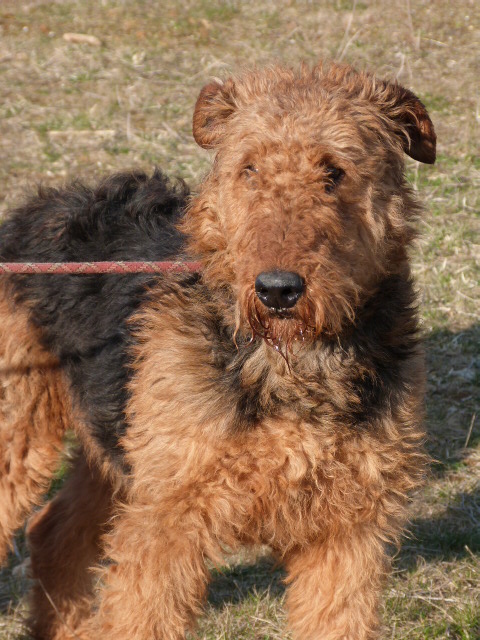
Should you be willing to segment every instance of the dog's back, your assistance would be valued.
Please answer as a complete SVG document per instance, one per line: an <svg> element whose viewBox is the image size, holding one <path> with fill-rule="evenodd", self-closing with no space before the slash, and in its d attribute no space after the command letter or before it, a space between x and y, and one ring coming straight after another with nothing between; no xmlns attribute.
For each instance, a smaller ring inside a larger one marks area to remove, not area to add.
<svg viewBox="0 0 480 640"><path fill-rule="evenodd" d="M174 226L182 214L187 194L186 186L176 190L161 173L156 171L150 179L142 173L112 175L93 190L77 183L62 190L39 190L38 196L11 213L0 229L0 260L13 262L82 262L108 260L157 261L175 258L182 251L183 237ZM25 303L32 311L32 320L42 331L44 345L61 358L75 358L101 348L118 333L119 327L128 316L151 277L139 275L43 276L16 276L9 279L16 300Z"/></svg>
<svg viewBox="0 0 480 640"><path fill-rule="evenodd" d="M159 277L145 274L103 275L17 275L0 278L0 359L3 393L0 397L0 442L0 483L12 487L12 501L2 506L0 537L0 557L13 531L45 489L53 471L64 431L83 414L89 422L90 450L108 451L109 463L120 469L122 464L118 441L125 429L124 412L129 366L127 350L131 339L128 321L146 295L148 287ZM179 257L184 239L175 226L183 212L187 195L186 186L175 187L157 170L151 177L139 172L111 176L93 190L78 183L63 189L40 189L38 195L10 214L0 227L0 260L11 262L69 262L105 260L160 261ZM70 390L76 410L74 418L70 405Z"/></svg>

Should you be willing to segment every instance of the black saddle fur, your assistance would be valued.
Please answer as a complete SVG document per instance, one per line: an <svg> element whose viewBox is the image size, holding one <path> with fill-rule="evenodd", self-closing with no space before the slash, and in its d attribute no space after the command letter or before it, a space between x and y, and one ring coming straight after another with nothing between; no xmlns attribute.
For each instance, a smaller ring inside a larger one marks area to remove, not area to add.
<svg viewBox="0 0 480 640"><path fill-rule="evenodd" d="M185 208L189 189L182 183L174 186L157 169L151 177L139 172L112 175L93 190L77 182L64 189L40 189L38 195L8 215L0 228L0 260L12 262L52 262L117 260L134 261L161 261L181 258L184 239L175 227ZM142 274L103 275L11 275L9 281L16 299L32 309L31 321L40 328L44 346L57 355L71 382L73 396L88 415L93 428L93 434L116 461L122 462L118 441L125 430L124 412L129 374L128 348L131 338L128 322L146 295L147 289L160 277ZM186 283L196 276L185 277Z"/></svg>

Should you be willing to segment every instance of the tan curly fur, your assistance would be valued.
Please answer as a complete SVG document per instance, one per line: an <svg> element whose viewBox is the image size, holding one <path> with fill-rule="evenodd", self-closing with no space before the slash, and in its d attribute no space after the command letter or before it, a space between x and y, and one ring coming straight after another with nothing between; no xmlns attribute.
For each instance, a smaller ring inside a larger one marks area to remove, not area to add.
<svg viewBox="0 0 480 640"><path fill-rule="evenodd" d="M62 439L69 420L69 399L59 370L58 361L40 346L37 333L30 326L26 311L14 307L3 287L0 287L0 316L1 320L0 361L0 562L4 560L14 531L21 525L33 506L41 501L57 466L62 446Z"/></svg>

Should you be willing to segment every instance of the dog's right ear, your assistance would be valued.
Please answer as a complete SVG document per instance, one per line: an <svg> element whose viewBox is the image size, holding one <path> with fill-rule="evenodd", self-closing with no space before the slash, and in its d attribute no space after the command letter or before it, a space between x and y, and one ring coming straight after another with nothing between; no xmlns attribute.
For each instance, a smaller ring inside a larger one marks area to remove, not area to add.
<svg viewBox="0 0 480 640"><path fill-rule="evenodd" d="M232 115L236 108L235 99L235 86L233 80L229 79L223 83L219 81L214 81L205 86L201 91L196 103L193 116L193 135L196 142L202 147L208 149L215 148L221 140L225 130L226 124L226 120Z"/></svg>

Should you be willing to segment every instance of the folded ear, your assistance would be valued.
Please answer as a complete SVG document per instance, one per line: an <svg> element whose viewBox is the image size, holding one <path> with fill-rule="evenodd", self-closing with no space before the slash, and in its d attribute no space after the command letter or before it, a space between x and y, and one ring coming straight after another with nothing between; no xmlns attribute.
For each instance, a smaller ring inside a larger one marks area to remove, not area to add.
<svg viewBox="0 0 480 640"><path fill-rule="evenodd" d="M229 79L223 83L218 81L214 81L203 87L197 100L194 111L193 120L193 135L196 142L202 147L208 149L215 148L221 140L225 130L226 120L232 115L236 108L235 101L235 86L233 80Z"/></svg>
<svg viewBox="0 0 480 640"><path fill-rule="evenodd" d="M373 98L383 113L398 126L398 133L403 139L404 152L414 159L424 163L433 164L436 158L436 136L433 124L423 103L410 91L399 85L381 81L376 85Z"/></svg>

